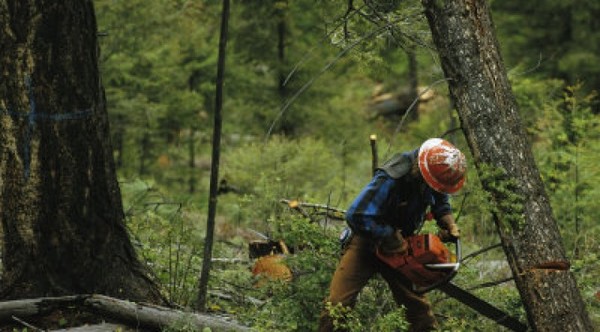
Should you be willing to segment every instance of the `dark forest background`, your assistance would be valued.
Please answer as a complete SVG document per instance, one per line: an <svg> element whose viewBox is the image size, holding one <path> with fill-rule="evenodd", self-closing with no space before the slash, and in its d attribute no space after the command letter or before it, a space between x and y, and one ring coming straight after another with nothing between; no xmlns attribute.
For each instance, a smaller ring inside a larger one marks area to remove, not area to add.
<svg viewBox="0 0 600 332"><path fill-rule="evenodd" d="M345 209L371 175L370 135L376 134L380 162L395 152L416 148L424 139L444 135L464 151L468 151L453 108L420 3L415 1L294 1L232 1L224 89L221 179L213 269L209 287L209 310L234 315L246 324L269 330L313 330L339 253L337 238L343 222L314 213L315 223L282 204L280 199L293 199ZM125 1L95 0L101 50L100 66L107 98L113 144L128 225L138 251L153 270L168 299L186 308L194 302L201 265L208 202L211 144L221 3L217 1L135 0ZM600 3L593 1L491 1L492 13L506 68L519 106L521 118L528 133L578 285L594 324L600 324L600 264L598 259L600 227L598 222L600 133L599 126L600 50ZM510 281L487 288L486 284L511 277L503 252L495 248L466 261L455 282L525 321L519 295ZM472 166L466 187L453 200L462 232L465 255L499 243L488 199ZM256 288L247 246L263 236L284 241L295 252L285 260L294 272L294 283L272 282ZM381 280L374 280L361 296L357 309L352 314L354 330L384 331L406 326ZM494 330L496 325L444 295L434 292L430 296L444 330ZM423 231L435 229L428 224Z"/></svg>

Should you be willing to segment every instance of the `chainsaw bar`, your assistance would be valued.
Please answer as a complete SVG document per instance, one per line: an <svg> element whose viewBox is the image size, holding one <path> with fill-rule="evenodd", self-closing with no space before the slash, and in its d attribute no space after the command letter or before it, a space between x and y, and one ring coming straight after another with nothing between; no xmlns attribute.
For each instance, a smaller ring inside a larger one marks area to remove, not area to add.
<svg viewBox="0 0 600 332"><path fill-rule="evenodd" d="M513 331L527 331L528 327L517 319L511 316L487 302L474 295L451 282L448 282L435 288L466 305L488 318L493 320L498 324L503 326Z"/></svg>

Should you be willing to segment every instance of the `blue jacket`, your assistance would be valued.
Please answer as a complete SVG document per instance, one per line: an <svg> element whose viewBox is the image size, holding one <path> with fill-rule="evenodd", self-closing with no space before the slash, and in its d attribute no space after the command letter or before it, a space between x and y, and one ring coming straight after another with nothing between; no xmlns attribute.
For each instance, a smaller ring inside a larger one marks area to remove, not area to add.
<svg viewBox="0 0 600 332"><path fill-rule="evenodd" d="M394 156L380 168L376 171L370 183L364 187L347 211L346 216L347 223L354 232L371 239L377 240L390 235L397 229L401 230L403 236L411 236L420 229L425 219L425 215L429 207L437 221L443 216L451 213L451 207L449 203L449 195L440 193L433 190L422 181L415 180L409 173L413 162L417 156L417 149Z"/></svg>

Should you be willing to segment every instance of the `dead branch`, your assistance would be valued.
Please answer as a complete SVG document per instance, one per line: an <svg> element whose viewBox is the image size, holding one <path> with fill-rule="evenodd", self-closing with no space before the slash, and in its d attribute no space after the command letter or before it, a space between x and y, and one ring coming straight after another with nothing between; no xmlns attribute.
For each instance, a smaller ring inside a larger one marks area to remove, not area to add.
<svg viewBox="0 0 600 332"><path fill-rule="evenodd" d="M0 302L0 322L4 322L11 321L13 316L18 317L21 319L25 319L33 316L46 314L60 307L75 305L81 305L86 297L80 296L67 296L63 297L53 297L34 299L15 300L3 302Z"/></svg>
<svg viewBox="0 0 600 332"><path fill-rule="evenodd" d="M42 329L38 328L35 326L26 322L15 316L12 316L12 319L24 326L32 330L33 331L43 331Z"/></svg>
<svg viewBox="0 0 600 332"><path fill-rule="evenodd" d="M306 218L310 220L310 222L315 222L315 221L310 214L309 214L303 209L303 205L301 205L301 203L296 200L281 200L281 202L285 203L292 209L296 211Z"/></svg>
<svg viewBox="0 0 600 332"><path fill-rule="evenodd" d="M377 138L375 134L371 134L369 138L370 142L372 158L372 174L374 175L378 166L378 155L377 146L376 142Z"/></svg>
<svg viewBox="0 0 600 332"><path fill-rule="evenodd" d="M486 252L495 248L501 247L502 243L498 243L481 249L471 253L462 258L461 264L462 263L466 263L466 261L476 256Z"/></svg>
<svg viewBox="0 0 600 332"><path fill-rule="evenodd" d="M344 220L344 216L346 212L345 210L329 206L330 205L303 202L295 201L296 200L281 199L280 202L286 204L291 208L297 211L297 207L306 208L311 208L315 210L325 210L328 217L332 219ZM302 212L307 213L303 210Z"/></svg>
<svg viewBox="0 0 600 332"><path fill-rule="evenodd" d="M511 281L515 280L514 279L513 277L508 277L506 278L489 282L482 283L468 288L465 290L474 290L491 287L495 286Z"/></svg>

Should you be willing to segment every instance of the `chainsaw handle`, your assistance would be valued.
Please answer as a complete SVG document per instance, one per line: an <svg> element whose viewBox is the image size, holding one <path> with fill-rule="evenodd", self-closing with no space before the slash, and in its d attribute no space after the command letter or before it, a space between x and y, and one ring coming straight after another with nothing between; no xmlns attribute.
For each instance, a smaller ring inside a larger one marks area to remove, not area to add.
<svg viewBox="0 0 600 332"><path fill-rule="evenodd" d="M458 270L460 263L442 263L438 264L424 264L425 267L431 270L443 271L446 270Z"/></svg>
<svg viewBox="0 0 600 332"><path fill-rule="evenodd" d="M436 282L431 285L424 287L417 287L413 285L413 292L419 294L423 294L431 290L436 288L441 285L447 283L452 280L457 273L461 263L462 257L462 250L461 246L460 239L456 239L455 243L456 251L456 263L427 264L424 264L425 267L432 270L443 271L448 271L448 275L444 278Z"/></svg>
<svg viewBox="0 0 600 332"><path fill-rule="evenodd" d="M424 264L425 267L432 270L453 270L450 272L456 272L460 266L460 262L462 261L462 250L460 242L459 238L458 240L457 238L455 242L456 250L456 262L454 263L448 263L428 264Z"/></svg>

